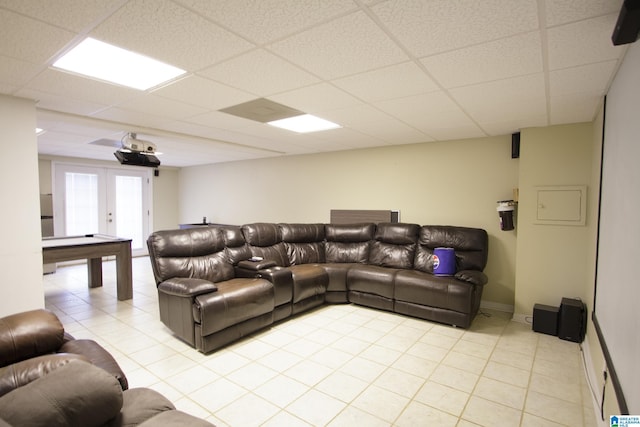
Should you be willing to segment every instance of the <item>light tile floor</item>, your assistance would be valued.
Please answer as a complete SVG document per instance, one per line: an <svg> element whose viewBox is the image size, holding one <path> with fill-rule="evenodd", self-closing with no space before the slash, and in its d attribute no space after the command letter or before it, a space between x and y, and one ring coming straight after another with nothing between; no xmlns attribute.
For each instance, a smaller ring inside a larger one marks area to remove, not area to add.
<svg viewBox="0 0 640 427"><path fill-rule="evenodd" d="M131 387L150 387L164 394L181 410L206 419L219 426L461 426L596 426L590 390L586 385L579 346L552 336L534 333L528 325L512 322L509 314L494 311L476 316L471 328L466 330L353 305L328 305L280 323L209 355L204 355L175 338L159 320L156 290L148 257L133 259L134 298L120 303L115 297L115 262L104 262L104 287L88 290L86 265L59 267L56 273L44 276L45 305L60 317L67 331L77 338L93 338L112 353L127 375Z"/></svg>

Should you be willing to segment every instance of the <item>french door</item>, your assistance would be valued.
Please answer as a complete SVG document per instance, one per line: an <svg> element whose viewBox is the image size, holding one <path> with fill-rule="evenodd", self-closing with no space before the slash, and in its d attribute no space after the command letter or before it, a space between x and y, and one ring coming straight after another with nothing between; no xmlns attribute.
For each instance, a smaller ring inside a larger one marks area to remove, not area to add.
<svg viewBox="0 0 640 427"><path fill-rule="evenodd" d="M54 193L54 230L56 236L69 236L100 233L132 239L132 255L142 255L147 253L146 240L151 228L150 194L151 174L149 169L135 170L116 168L108 168L59 163L53 163Z"/></svg>

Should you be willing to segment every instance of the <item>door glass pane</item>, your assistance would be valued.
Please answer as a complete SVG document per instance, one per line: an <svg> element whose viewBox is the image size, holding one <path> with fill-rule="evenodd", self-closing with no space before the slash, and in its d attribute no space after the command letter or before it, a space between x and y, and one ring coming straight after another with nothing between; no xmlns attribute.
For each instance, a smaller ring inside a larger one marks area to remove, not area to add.
<svg viewBox="0 0 640 427"><path fill-rule="evenodd" d="M115 180L116 184L115 193L115 215L116 235L119 237L132 239L132 249L142 248L143 242L143 214L142 201L142 181L141 177L116 175Z"/></svg>
<svg viewBox="0 0 640 427"><path fill-rule="evenodd" d="M98 176L94 174L66 172L65 175L66 196L65 205L65 229L68 236L99 233L98 216Z"/></svg>

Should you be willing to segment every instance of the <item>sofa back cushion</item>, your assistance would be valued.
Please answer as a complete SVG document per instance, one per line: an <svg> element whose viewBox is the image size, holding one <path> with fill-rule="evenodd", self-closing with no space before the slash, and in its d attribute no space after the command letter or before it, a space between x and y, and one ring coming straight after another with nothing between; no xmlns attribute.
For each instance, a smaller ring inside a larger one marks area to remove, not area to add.
<svg viewBox="0 0 640 427"><path fill-rule="evenodd" d="M0 318L0 368L27 359L56 351L63 345L65 332L62 324L57 316L51 311L44 309L37 309L13 314Z"/></svg>
<svg viewBox="0 0 640 427"><path fill-rule="evenodd" d="M415 252L420 226L416 224L398 223L381 223L377 225L374 239L371 244L368 263L374 265L388 267L408 269L412 268L415 256Z"/></svg>
<svg viewBox="0 0 640 427"><path fill-rule="evenodd" d="M376 226L372 223L358 223L354 224L329 224L325 225L325 233L326 237L325 252L326 262L331 263L366 263L368 259L370 242L374 237Z"/></svg>
<svg viewBox="0 0 640 427"><path fill-rule="evenodd" d="M245 239L250 249L252 256L259 256L267 260L272 260L279 266L290 266L287 254L286 249L282 240L282 235L280 229L277 224L271 223L253 223L243 225L242 230Z"/></svg>
<svg viewBox="0 0 640 427"><path fill-rule="evenodd" d="M222 229L225 245L226 254L230 262L234 265L241 261L249 258L252 256L250 247L246 242L241 227L237 226L224 226Z"/></svg>
<svg viewBox="0 0 640 427"><path fill-rule="evenodd" d="M279 224L283 241L286 249L288 260L290 265L294 265L316 263L325 263L324 243L325 233L324 224Z"/></svg>
<svg viewBox="0 0 640 427"><path fill-rule="evenodd" d="M233 265L226 255L224 235L222 229L218 227L201 227L181 230L165 230L152 233L147 240L150 258L156 282L159 283L170 278L177 277L197 278L217 282L232 279L234 275Z"/></svg>
<svg viewBox="0 0 640 427"><path fill-rule="evenodd" d="M433 252L436 247L449 247L455 249L456 259L456 270L472 270L483 271L486 265L488 253L488 236L485 230L476 228L449 226L424 226L420 228L419 239L414 264L414 268L418 270L433 273Z"/></svg>

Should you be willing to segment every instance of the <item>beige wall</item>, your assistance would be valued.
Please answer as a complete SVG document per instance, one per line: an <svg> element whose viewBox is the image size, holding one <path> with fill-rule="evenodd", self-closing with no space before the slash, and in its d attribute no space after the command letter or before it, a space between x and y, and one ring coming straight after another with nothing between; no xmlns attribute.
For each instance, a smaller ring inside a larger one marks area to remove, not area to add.
<svg viewBox="0 0 640 427"><path fill-rule="evenodd" d="M520 197L518 209L518 232L516 274L515 318L519 320L530 317L535 303L559 306L562 297L580 298L584 300L589 296L586 287L593 264L590 254L594 244L593 233L598 223L593 209L597 207L598 187L591 184L593 156L593 123L525 129L521 132L521 150L519 178ZM588 185L586 226L539 225L534 223L537 209L536 186Z"/></svg>
<svg viewBox="0 0 640 427"><path fill-rule="evenodd" d="M269 222L328 222L330 209L400 209L402 221L423 224L445 224L485 228L490 236L490 254L486 272L490 279L482 299L506 309L512 308L514 299L516 231L500 231L495 201L512 198L512 189L517 186L519 160L511 159L511 136L408 145L234 162L180 169L180 222L199 222L204 215L212 222L239 224L262 221Z"/></svg>
<svg viewBox="0 0 640 427"><path fill-rule="evenodd" d="M44 307L44 296L42 284L42 267L38 185L37 144L35 132L36 124L36 113L34 101L0 95L0 148L3 153L0 157L0 196L4 202L0 214L0 233L2 240L0 247L0 287L2 294L0 301L0 317L17 312Z"/></svg>
<svg viewBox="0 0 640 427"><path fill-rule="evenodd" d="M177 228L178 224L178 179L179 173L177 168L166 168L162 167L159 171L159 176L153 176L153 193L152 197L153 203L153 211L152 226L153 230ZM48 193L52 193L52 162L60 162L103 167L120 167L116 162L101 161L88 159L50 156L39 156L38 160L39 176L39 191L44 194Z"/></svg>

